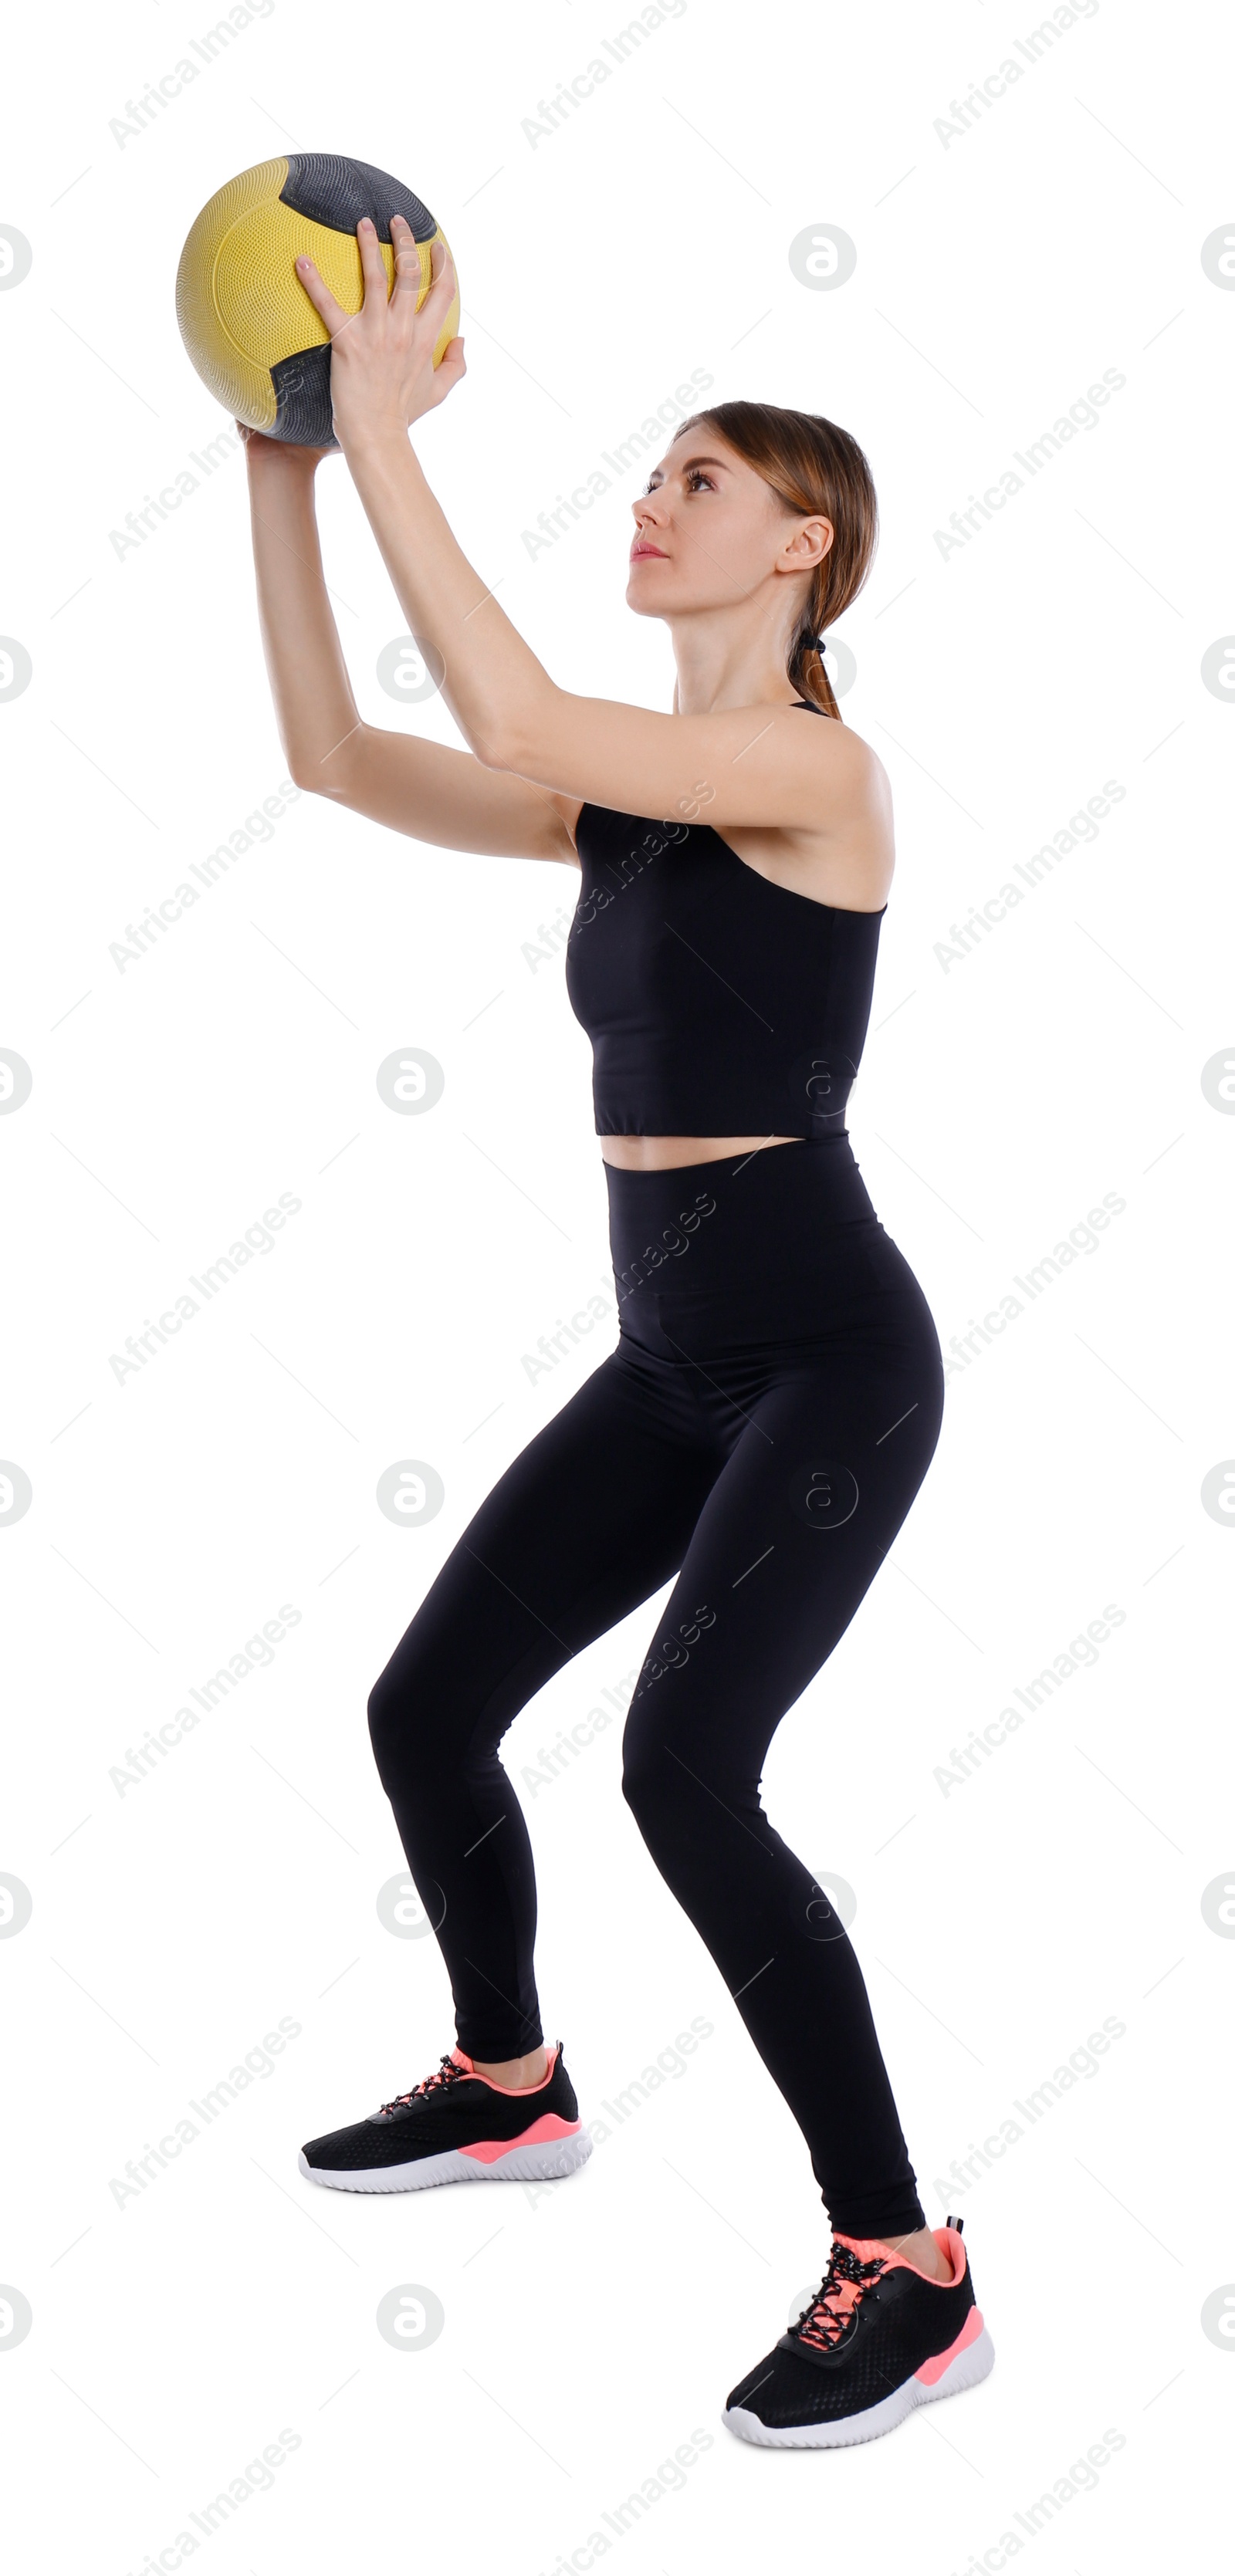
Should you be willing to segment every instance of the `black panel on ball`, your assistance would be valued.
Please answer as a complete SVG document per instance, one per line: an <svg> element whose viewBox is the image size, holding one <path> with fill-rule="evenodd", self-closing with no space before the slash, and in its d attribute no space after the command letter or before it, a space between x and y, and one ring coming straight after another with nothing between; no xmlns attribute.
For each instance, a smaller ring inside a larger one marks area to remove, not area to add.
<svg viewBox="0 0 1235 2576"><path fill-rule="evenodd" d="M329 447L338 445L333 429L330 383L330 343L324 343L285 358L271 367L270 373L277 400L277 418L270 435L294 444Z"/></svg>
<svg viewBox="0 0 1235 2576"><path fill-rule="evenodd" d="M288 176L279 200L309 219L354 236L360 218L370 216L381 241L391 244L390 219L395 213L406 218L417 242L430 240L437 229L435 219L411 190L386 172L364 162L338 155L300 154L288 156Z"/></svg>

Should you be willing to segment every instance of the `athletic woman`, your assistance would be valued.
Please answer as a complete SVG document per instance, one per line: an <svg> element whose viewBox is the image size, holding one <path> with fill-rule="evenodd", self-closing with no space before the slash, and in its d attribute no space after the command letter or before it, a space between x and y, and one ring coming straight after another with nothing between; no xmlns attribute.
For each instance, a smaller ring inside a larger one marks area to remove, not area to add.
<svg viewBox="0 0 1235 2576"><path fill-rule="evenodd" d="M359 719L324 585L312 495L319 451L247 438L260 616L282 741L296 783L430 844L563 863L582 876L565 965L571 1003L593 1042L595 1122L605 1163L620 1324L619 1344L502 1476L445 1563L370 1697L372 1743L406 1855L452 1979L458 2039L433 2075L303 2150L300 2170L323 2186L375 2192L461 2179L566 2175L591 2151L559 2045L545 2045L533 1973L536 1894L526 1824L497 1752L514 1715L569 1659L674 1578L628 1713L623 1786L654 1861L706 1944L760 2055L805 2135L835 2240L820 2292L727 2401L731 2429L756 2443L821 2447L862 2440L985 2375L992 2362L957 2221L927 2228L855 1953L820 1887L763 1813L758 1786L771 1737L849 1625L920 1488L941 1428L942 1355L923 1291L873 1211L845 1129L845 1104L863 1046L894 855L888 779L871 749L840 721L819 641L861 589L876 545L876 498L862 450L826 419L738 401L683 422L635 503L627 604L668 624L678 671L669 715L559 689L459 550L407 433L464 375L462 340L431 365L455 278L440 244L427 292L410 227L394 217L391 290L373 223L358 226L365 303L349 318L305 258L297 273L330 335L334 428L412 632L440 659L442 692L469 752L373 728Z"/></svg>

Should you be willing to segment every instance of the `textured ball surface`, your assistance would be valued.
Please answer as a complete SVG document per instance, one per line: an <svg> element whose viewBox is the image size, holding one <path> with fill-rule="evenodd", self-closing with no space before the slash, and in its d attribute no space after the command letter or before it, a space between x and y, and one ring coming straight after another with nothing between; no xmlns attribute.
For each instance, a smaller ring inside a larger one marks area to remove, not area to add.
<svg viewBox="0 0 1235 2576"><path fill-rule="evenodd" d="M366 214L374 221L389 284L395 275L390 219L401 214L411 226L420 261L419 307L430 285L432 244L445 237L424 204L400 181L366 163L337 155L297 154L272 159L243 172L217 191L198 215L183 247L176 282L177 321L188 355L201 378L232 415L251 428L292 443L333 447L329 334L296 275L294 260L306 253L344 310L359 311L365 290L355 227ZM458 329L460 306L457 292L434 350L435 367Z"/></svg>

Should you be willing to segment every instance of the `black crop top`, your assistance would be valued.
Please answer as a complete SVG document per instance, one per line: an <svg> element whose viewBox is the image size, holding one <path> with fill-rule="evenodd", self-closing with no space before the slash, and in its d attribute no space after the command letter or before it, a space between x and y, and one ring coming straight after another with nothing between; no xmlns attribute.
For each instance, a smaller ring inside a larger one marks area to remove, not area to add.
<svg viewBox="0 0 1235 2576"><path fill-rule="evenodd" d="M598 1135L774 1135L818 1137L845 1132L845 1108L867 1033L882 912L857 912L819 903L758 874L710 826L651 820L584 803L575 829L583 879L566 950L568 1000L593 1045L595 1125Z"/></svg>

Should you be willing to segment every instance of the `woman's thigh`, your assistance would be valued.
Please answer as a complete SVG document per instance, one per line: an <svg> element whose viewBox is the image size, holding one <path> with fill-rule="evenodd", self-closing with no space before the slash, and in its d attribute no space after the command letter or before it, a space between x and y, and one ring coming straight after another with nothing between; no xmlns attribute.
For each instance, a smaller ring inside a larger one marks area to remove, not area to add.
<svg viewBox="0 0 1235 2576"><path fill-rule="evenodd" d="M659 1768L667 1745L714 1778L721 1768L753 1796L771 1734L845 1633L911 1507L936 1448L942 1416L942 1373L933 1334L893 1335L849 1336L778 1373L775 1382L744 1403L742 1429L704 1501L636 1688L627 1727L627 1768Z"/></svg>
<svg viewBox="0 0 1235 2576"><path fill-rule="evenodd" d="M409 1734L449 1762L460 1744L493 1746L520 1707L566 1662L669 1580L678 1569L725 1452L704 1428L667 1406L659 1378L619 1350L611 1355L507 1468L450 1552L373 1691L369 1709L380 1763L410 1751Z"/></svg>

